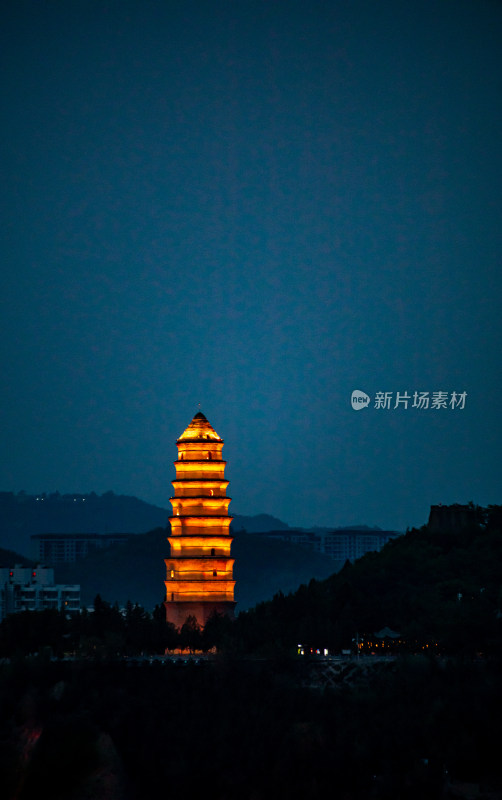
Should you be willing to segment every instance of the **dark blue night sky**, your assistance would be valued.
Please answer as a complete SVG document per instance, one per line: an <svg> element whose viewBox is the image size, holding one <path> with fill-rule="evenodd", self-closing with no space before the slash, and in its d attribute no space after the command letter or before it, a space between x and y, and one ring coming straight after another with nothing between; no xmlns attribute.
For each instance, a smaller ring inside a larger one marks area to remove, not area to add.
<svg viewBox="0 0 502 800"><path fill-rule="evenodd" d="M0 404L3 453L0 490L118 492L167 506L174 474L175 441L200 407L224 440L233 513L272 513L297 526L368 523L398 529L425 523L431 502L502 503L501 471L502 6L494 0L381 0L183 2L4 2L0 49L2 73L2 388ZM376 392L468 392L464 408L375 408ZM356 413L349 403L354 388L367 392L372 403Z"/></svg>

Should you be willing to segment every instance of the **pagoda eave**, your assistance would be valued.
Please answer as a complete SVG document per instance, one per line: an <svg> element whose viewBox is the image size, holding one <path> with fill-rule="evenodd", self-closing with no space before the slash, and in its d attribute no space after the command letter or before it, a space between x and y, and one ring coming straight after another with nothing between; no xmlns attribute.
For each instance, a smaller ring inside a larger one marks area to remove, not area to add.
<svg viewBox="0 0 502 800"><path fill-rule="evenodd" d="M227 520L229 524L234 518L229 515L212 515L208 514L202 515L184 515L180 514L180 515L171 516L167 519L171 522L178 520L194 520L203 524L207 520L215 521L218 520L223 521L219 524L226 526Z"/></svg>
<svg viewBox="0 0 502 800"><path fill-rule="evenodd" d="M199 500L208 501L215 503L219 502L223 503L231 503L231 498L214 495L195 495L183 496L183 497L174 495L176 496L169 498L169 502L175 501L179 501L182 503L190 502L195 500Z"/></svg>
<svg viewBox="0 0 502 800"><path fill-rule="evenodd" d="M175 466L180 465L182 466L187 464L194 465L205 465L209 463L217 465L226 465L227 463L226 461L218 459L209 459L185 459L177 460L173 462Z"/></svg>
<svg viewBox="0 0 502 800"><path fill-rule="evenodd" d="M198 579L191 577L187 579L176 579L166 580L165 584L167 591L183 594L183 593L196 595L203 601L203 590L207 587L210 592L214 593L219 591L220 594L225 594L235 588L235 580L224 578L216 578L212 579L209 577Z"/></svg>
<svg viewBox="0 0 502 800"><path fill-rule="evenodd" d="M196 479L187 478L175 479L171 481L172 485L184 484L193 485L194 483L199 484L199 483L208 484L214 484L222 486L229 486L229 481L224 479L214 478L208 477L210 478L194 478ZM184 461L180 463L190 463L185 461ZM202 462L206 464L206 461ZM212 463L218 463L217 461Z"/></svg>
<svg viewBox="0 0 502 800"><path fill-rule="evenodd" d="M197 543L201 546L218 547L219 545L226 547L234 541L233 537L229 534L212 534L189 533L185 534L171 534L167 539L170 544L183 545L185 542L193 547Z"/></svg>
<svg viewBox="0 0 502 800"><path fill-rule="evenodd" d="M208 554L192 555L188 552L184 555L180 555L173 558L172 556L163 560L167 566L168 564L181 563L186 565L191 561L196 560L202 564L202 561L208 565L212 565L217 563L222 564L232 564L236 561L229 554L228 556L223 554L210 556Z"/></svg>
<svg viewBox="0 0 502 800"><path fill-rule="evenodd" d="M224 440L220 439L210 438L205 439L201 438L194 438L190 439L179 439L176 441L176 445L193 444L224 444Z"/></svg>

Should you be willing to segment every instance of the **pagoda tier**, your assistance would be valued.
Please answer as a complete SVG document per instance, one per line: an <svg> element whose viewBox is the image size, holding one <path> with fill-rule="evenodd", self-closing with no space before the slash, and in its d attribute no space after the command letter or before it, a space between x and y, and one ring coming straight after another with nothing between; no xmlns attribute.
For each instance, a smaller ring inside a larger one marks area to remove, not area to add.
<svg viewBox="0 0 502 800"><path fill-rule="evenodd" d="M228 536L228 530L233 517L226 517L213 515L201 516L190 515L184 516L180 515L169 518L172 536L180 536L193 534L204 535L215 535Z"/></svg>
<svg viewBox="0 0 502 800"><path fill-rule="evenodd" d="M175 465L177 478L191 481L203 479L209 479L213 480L223 479L226 462L207 459L194 461L182 460L174 462Z"/></svg>
<svg viewBox="0 0 502 800"><path fill-rule="evenodd" d="M229 499L225 493L229 482L223 478L226 462L221 459L223 441L200 411L177 441L178 459L174 462L177 478L173 481L174 495L170 500L174 513L169 519L171 527L170 545L171 557L165 560L167 573L165 606L167 620L180 627L191 614L202 627L214 611L233 616L235 604L234 599L233 560L230 556L232 537L228 534L232 518L228 514Z"/></svg>
<svg viewBox="0 0 502 800"><path fill-rule="evenodd" d="M173 509L174 515L171 519L175 520L178 516L207 515L218 516L227 515L230 498L215 496L203 496L191 495L193 496L175 497L170 499Z"/></svg>
<svg viewBox="0 0 502 800"><path fill-rule="evenodd" d="M190 480L175 480L172 482L175 492L175 497L211 497L216 496L221 497L225 497L227 487L229 482L225 480L214 480L210 479Z"/></svg>

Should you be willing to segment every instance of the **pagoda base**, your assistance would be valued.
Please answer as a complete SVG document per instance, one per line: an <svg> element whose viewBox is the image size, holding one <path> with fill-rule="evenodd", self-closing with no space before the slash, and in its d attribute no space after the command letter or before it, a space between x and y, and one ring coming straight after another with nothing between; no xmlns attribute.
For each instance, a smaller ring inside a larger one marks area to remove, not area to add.
<svg viewBox="0 0 502 800"><path fill-rule="evenodd" d="M195 617L200 627L204 628L206 623L212 614L216 613L234 619L234 613L236 602L232 601L165 601L164 604L166 611L166 620L177 628L181 628L186 621L187 617L191 616Z"/></svg>

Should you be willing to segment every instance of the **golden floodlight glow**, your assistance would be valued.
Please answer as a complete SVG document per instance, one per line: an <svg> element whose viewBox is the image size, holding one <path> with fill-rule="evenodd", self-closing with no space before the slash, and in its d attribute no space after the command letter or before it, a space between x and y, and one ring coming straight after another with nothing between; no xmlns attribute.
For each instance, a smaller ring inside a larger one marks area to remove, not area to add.
<svg viewBox="0 0 502 800"><path fill-rule="evenodd" d="M177 444L188 441L193 441L200 442L209 440L218 442L223 445L223 441L202 413L198 412L194 417L189 425L179 438Z"/></svg>
<svg viewBox="0 0 502 800"><path fill-rule="evenodd" d="M170 500L174 515L170 517L171 535L169 539L171 557L165 560L167 574L165 607L167 620L180 628L188 616L194 616L202 628L215 611L232 617L235 609L233 570L234 559L230 557L232 538L228 533L232 518L227 514L230 498L226 497L228 481L223 478L226 462L222 460L222 448L224 443L203 414L199 411L177 441L178 459L174 462L177 478L173 481L174 495Z"/></svg>

